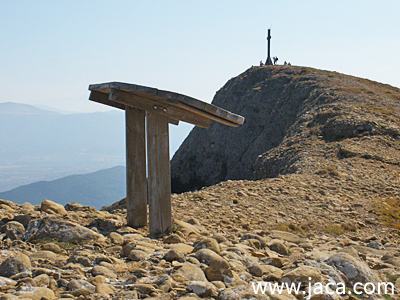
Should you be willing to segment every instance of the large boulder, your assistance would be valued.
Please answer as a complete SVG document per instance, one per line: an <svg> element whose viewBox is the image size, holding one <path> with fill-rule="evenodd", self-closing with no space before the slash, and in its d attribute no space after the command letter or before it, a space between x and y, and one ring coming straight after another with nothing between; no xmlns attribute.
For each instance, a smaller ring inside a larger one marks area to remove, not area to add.
<svg viewBox="0 0 400 300"><path fill-rule="evenodd" d="M209 297L214 293L216 292L216 289L214 285L208 282L202 281L191 281L188 285L187 289L191 292L192 292L201 297Z"/></svg>
<svg viewBox="0 0 400 300"><path fill-rule="evenodd" d="M187 262L185 263L183 263L180 269L178 269L176 273L177 273L183 276L188 280L193 281L207 281L207 280L204 273L199 267L194 264Z"/></svg>
<svg viewBox="0 0 400 300"><path fill-rule="evenodd" d="M51 251L46 250L43 250L32 253L29 257L33 261L41 259L44 259L52 261L55 261L57 258L57 254Z"/></svg>
<svg viewBox="0 0 400 300"><path fill-rule="evenodd" d="M92 284L82 279L78 280L73 279L68 283L67 288L68 290L73 291L84 288L92 292L96 291L95 290L95 285Z"/></svg>
<svg viewBox="0 0 400 300"><path fill-rule="evenodd" d="M282 255L289 255L290 252L288 248L284 245L283 241L282 241L278 239L274 239L269 242L268 246L271 250L276 252Z"/></svg>
<svg viewBox="0 0 400 300"><path fill-rule="evenodd" d="M51 289L44 287L29 287L29 288L21 290L16 294L19 296L19 299L30 299L34 300L49 299L56 299L56 297L54 293Z"/></svg>
<svg viewBox="0 0 400 300"><path fill-rule="evenodd" d="M52 239L52 238L56 239L61 242L65 242L84 241L88 240L95 241L103 241L107 239L104 236L93 231L87 228L72 222L63 219L56 216L47 216L40 219L34 220L30 222L28 226L27 231L25 238L27 241L31 241L43 239L48 238Z"/></svg>
<svg viewBox="0 0 400 300"><path fill-rule="evenodd" d="M379 283L379 278L373 272L365 263L358 259L352 256L347 253L339 253L330 257L326 262L329 265L333 266L345 275L347 279L350 284L354 284L357 282L368 283L366 282Z"/></svg>
<svg viewBox="0 0 400 300"><path fill-rule="evenodd" d="M20 223L15 221L10 221L5 225L6 237L10 238L12 240L21 240L24 238L25 234L25 230L24 226Z"/></svg>
<svg viewBox="0 0 400 300"><path fill-rule="evenodd" d="M201 262L205 263L208 267L204 271L208 280L211 281L224 281L226 275L227 276L231 277L232 275L230 271L230 267L228 262L222 257L215 252L209 249L201 249L195 253L197 259Z"/></svg>
<svg viewBox="0 0 400 300"><path fill-rule="evenodd" d="M200 262L203 262L210 267L217 270L224 269L228 269L229 267L229 263L223 258L219 255L213 251L209 249L202 249L198 251L195 254L197 258Z"/></svg>
<svg viewBox="0 0 400 300"><path fill-rule="evenodd" d="M205 249L209 249L217 253L220 253L220 248L217 241L215 239L208 237L203 237L195 242L194 244L194 248L193 252L197 252L198 250Z"/></svg>
<svg viewBox="0 0 400 300"><path fill-rule="evenodd" d="M108 279L115 280L117 277L117 275L111 270L106 267L97 265L98 266L94 266L92 270L92 275L95 276L101 275Z"/></svg>
<svg viewBox="0 0 400 300"><path fill-rule="evenodd" d="M64 207L63 205L59 204L49 200L43 200L41 204L41 211L43 212L54 213L62 216L67 214L67 212Z"/></svg>
<svg viewBox="0 0 400 300"><path fill-rule="evenodd" d="M314 267L306 266L301 266L297 268L289 271L283 274L283 276L280 280L284 283L288 283L289 285L293 283L297 284L301 284L304 288L305 287L309 285L309 283L313 284L320 281L322 277L321 271L318 269Z"/></svg>
<svg viewBox="0 0 400 300"><path fill-rule="evenodd" d="M18 253L12 255L5 260L0 266L0 276L6 277L10 277L19 273L24 272L30 272L31 270L31 264L30 260L28 256L22 253L18 252Z"/></svg>

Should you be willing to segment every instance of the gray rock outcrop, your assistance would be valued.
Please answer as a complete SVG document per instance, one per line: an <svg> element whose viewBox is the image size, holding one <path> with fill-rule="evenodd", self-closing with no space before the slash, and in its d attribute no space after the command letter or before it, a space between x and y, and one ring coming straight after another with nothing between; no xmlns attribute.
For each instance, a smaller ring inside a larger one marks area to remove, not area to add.
<svg viewBox="0 0 400 300"><path fill-rule="evenodd" d="M194 190L228 180L253 179L276 177L281 174L301 172L313 164L313 158L330 156L336 158L359 157L370 158L390 164L400 164L400 157L398 156L400 129L399 110L400 89L364 79L332 72L303 67L287 66L253 67L227 82L216 94L212 103L230 111L245 117L245 124L236 128L230 127L217 123L212 123L209 129L194 128L171 160L172 192L180 192Z"/></svg>
<svg viewBox="0 0 400 300"><path fill-rule="evenodd" d="M56 239L61 242L68 242L77 241L92 240L96 241L105 240L104 236L93 231L87 228L74 223L55 216L47 216L40 219L35 220L30 222L28 226L27 231L25 238L28 242L29 241L48 238L52 239L52 238Z"/></svg>

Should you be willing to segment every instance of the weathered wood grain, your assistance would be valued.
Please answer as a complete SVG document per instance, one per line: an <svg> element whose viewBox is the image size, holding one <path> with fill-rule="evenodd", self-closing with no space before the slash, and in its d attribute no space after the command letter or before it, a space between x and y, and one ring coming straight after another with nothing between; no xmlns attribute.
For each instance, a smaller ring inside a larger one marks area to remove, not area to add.
<svg viewBox="0 0 400 300"><path fill-rule="evenodd" d="M111 100L109 100L110 96L110 95L105 93L94 91L92 91L89 96L89 100L99 103L103 104L117 108L125 110L125 108L126 104L124 103ZM179 125L179 120L169 118L169 123L175 125ZM140 109L139 107L136 108Z"/></svg>
<svg viewBox="0 0 400 300"><path fill-rule="evenodd" d="M176 104L176 106L188 112L192 112L198 116L199 117L203 117L223 124L229 126L233 127L237 127L240 125L237 123L235 123L227 119L211 114L187 104L181 102Z"/></svg>
<svg viewBox="0 0 400 300"><path fill-rule="evenodd" d="M108 82L110 83L93 84L89 86L89 90L94 91L92 90L102 91L109 94L111 89L115 89L122 90L142 96L146 96L146 98L156 101L168 101L171 103L179 103L188 105L195 109L201 110L203 114L207 114L226 120L235 124L240 125L244 123L244 117L230 112L216 106L191 97L172 92L160 90L154 88L119 82ZM228 123L227 125L232 126Z"/></svg>
<svg viewBox="0 0 400 300"><path fill-rule="evenodd" d="M127 224L135 228L143 227L147 225L147 187L146 164L145 112L134 108L127 107L125 108L126 122L126 165L127 195L126 201L127 205Z"/></svg>
<svg viewBox="0 0 400 300"><path fill-rule="evenodd" d="M189 111L176 107L166 104L151 100L137 95L127 92L121 90L111 89L109 96L109 100L118 103L131 106L142 110L161 115L177 121L181 120L203 128L209 128L210 124L210 119Z"/></svg>
<svg viewBox="0 0 400 300"><path fill-rule="evenodd" d="M103 104L117 108L124 110L125 110L125 105L120 103L109 100L109 94L96 91L91 91L89 98L89 100Z"/></svg>
<svg viewBox="0 0 400 300"><path fill-rule="evenodd" d="M147 112L147 140L148 162L148 184L149 214L150 234L154 236L163 233L168 233L172 232L171 201L171 185L170 168L169 145L168 119L163 116Z"/></svg>

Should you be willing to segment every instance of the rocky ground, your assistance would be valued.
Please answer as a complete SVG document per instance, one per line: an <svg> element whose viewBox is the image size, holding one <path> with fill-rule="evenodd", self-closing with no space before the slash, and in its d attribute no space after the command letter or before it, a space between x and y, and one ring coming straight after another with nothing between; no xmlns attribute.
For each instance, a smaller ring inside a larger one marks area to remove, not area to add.
<svg viewBox="0 0 400 300"><path fill-rule="evenodd" d="M207 175L207 163L218 162L213 167L225 176L216 175L210 182L231 175L254 172L256 180L229 180L195 191L172 195L174 230L172 235L154 238L148 237L148 228L134 229L126 226L126 211L124 199L99 211L92 207L73 203L63 206L47 200L36 206L26 203L20 205L0 199L0 299L211 299L224 300L249 299L302 300L311 295L312 300L371 299L399 299L400 279L400 90L388 86L335 73L299 67L252 68L227 83L217 97L228 106L229 95L236 97L236 103L261 119L254 119L242 131L243 135L235 140L235 128L223 135L218 135L223 128L216 125L208 131L197 130L183 145L194 143L196 149L184 148L173 162L173 166L189 170L190 176ZM301 283L300 291L278 295L269 290L264 294L254 294L251 283L261 281L267 283ZM349 294L356 282L365 283L391 283L395 288L394 295ZM345 287L345 295L328 295L331 290L317 291L321 283L332 283L331 288ZM192 176L189 180L191 188L204 181ZM229 158L224 166L220 164L227 154ZM244 102L252 97L260 103ZM233 152L238 142L240 153ZM222 143L217 136L226 136ZM285 126L277 124L284 119ZM197 168L204 169L196 175Z"/></svg>
<svg viewBox="0 0 400 300"><path fill-rule="evenodd" d="M349 290L355 282L392 282L396 288L395 295L385 296L397 300L397 290L400 286L400 231L394 227L398 226L398 216L389 213L398 210L388 199L399 199L398 170L385 169L378 165L373 170L366 161L366 168L377 173L382 169L378 176L362 177L328 166L319 166L314 174L302 175L293 174L256 181L229 181L194 192L173 195L174 234L158 238L147 237L148 227L137 230L125 226L126 210L122 201L100 211L90 207L72 203L63 206L50 201L44 201L41 206L20 205L0 200L1 225L0 262L0 299L219 299L223 300L244 299L304 299L303 291L309 293L308 282L342 282ZM254 294L251 283L256 281L273 282L303 282L301 294ZM326 295L315 294L312 299L333 299ZM383 298L376 295L365 295L358 298ZM353 295L332 297L338 299L354 298ZM359 158L352 158L354 164L361 163Z"/></svg>

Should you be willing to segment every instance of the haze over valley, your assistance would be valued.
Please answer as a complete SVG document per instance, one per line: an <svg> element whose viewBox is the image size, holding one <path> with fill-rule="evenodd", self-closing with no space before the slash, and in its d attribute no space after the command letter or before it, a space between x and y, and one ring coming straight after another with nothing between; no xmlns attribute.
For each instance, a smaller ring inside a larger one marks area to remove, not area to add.
<svg viewBox="0 0 400 300"><path fill-rule="evenodd" d="M0 104L0 154L0 192L6 191L22 185L44 180L51 180L74 174L83 174L120 165L125 165L125 129L123 112L116 111L92 113L63 114L48 110L40 109L30 105L7 102Z"/></svg>

